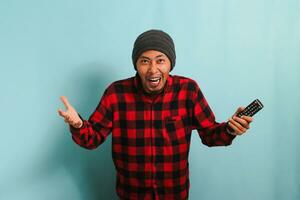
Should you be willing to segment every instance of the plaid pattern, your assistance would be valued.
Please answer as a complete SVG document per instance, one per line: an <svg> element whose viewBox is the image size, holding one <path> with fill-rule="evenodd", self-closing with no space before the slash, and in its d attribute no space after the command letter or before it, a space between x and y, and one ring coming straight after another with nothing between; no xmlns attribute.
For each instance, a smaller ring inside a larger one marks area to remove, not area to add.
<svg viewBox="0 0 300 200"><path fill-rule="evenodd" d="M169 76L163 92L153 97L144 93L138 75L128 79L115 82L110 85L105 91L99 104L94 112L90 117L88 121L84 120L84 124L82 128L78 129L70 126L73 140L79 145L88 149L94 149L104 141L108 135L112 132L112 153L113 159L117 172L117 194L122 199L188 199L189 179L188 157L192 130L197 129L203 144L210 146L221 146L230 145L234 137L226 132L226 123L217 123L213 114L196 82L188 78L177 76Z"/></svg>

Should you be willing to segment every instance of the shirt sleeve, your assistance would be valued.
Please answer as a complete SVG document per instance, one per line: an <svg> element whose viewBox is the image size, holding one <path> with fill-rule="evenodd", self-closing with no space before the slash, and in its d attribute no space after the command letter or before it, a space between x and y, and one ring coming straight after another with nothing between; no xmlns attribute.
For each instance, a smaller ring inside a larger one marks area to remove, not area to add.
<svg viewBox="0 0 300 200"><path fill-rule="evenodd" d="M197 86L196 82L194 86L195 88L193 96L193 106L194 104L193 111L193 129L197 129L199 135L202 141L202 143L210 147L215 146L226 146L231 144L233 139L235 138L235 136L228 133L226 127L227 129L227 123L224 122L220 123L216 122L214 114L210 108L207 102L198 85Z"/></svg>
<svg viewBox="0 0 300 200"><path fill-rule="evenodd" d="M100 102L95 110L91 115L88 120L83 119L80 115L79 115L83 122L83 123L82 127L78 128L76 128L70 125L69 128L72 135L72 139L79 145L85 148L90 149L94 149L104 142L107 137L111 132L112 128L112 112L106 92L104 92L104 93L100 101Z"/></svg>

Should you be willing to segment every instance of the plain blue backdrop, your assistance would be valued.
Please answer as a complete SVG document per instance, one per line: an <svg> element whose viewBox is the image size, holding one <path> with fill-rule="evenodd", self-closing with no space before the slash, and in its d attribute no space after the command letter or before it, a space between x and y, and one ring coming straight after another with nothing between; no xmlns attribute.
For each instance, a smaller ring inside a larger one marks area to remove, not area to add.
<svg viewBox="0 0 300 200"><path fill-rule="evenodd" d="M133 43L137 36L146 30L154 28L166 31L174 38L177 54L177 63L172 73L189 77L197 81L215 114L218 122L226 121L239 106L245 106L257 97L264 103L265 108L255 116L255 121L246 135L236 138L231 146L227 147L210 148L203 145L195 131L193 135L189 160L191 184L190 199L219 200L293 200L300 199L300 158L299 154L300 82L300 0L294 0L196 0L188 1L154 0L150 1L58 0L0 0L0 81L1 93L0 198L4 200L35 199L51 200L55 199L92 200L101 199L108 200L117 198L115 191L115 171L111 157L111 137L96 150L90 151L79 147L72 141L68 128L58 115L57 109L64 106L58 97L65 95L81 115L86 119L94 111L105 88L113 81L133 76L135 72L131 62L131 54Z"/></svg>

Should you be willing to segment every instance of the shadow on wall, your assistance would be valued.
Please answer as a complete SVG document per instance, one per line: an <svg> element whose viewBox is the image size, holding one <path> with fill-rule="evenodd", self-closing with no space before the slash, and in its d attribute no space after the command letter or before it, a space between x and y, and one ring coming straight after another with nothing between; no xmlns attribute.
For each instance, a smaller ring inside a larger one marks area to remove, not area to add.
<svg viewBox="0 0 300 200"><path fill-rule="evenodd" d="M111 150L111 135L107 138L105 142L99 146L94 150L87 150L77 145L72 139L69 131L69 127L67 125L55 131L59 132L53 154L56 160L60 161L62 166L69 175L79 194L81 199L97 200L101 199L108 200L118 199L115 190L115 169L112 161ZM79 99L75 103L70 100L70 102L81 115L84 119L88 119L98 104L105 88L111 83L110 77L113 73L110 67L99 64L92 63L86 65L80 66L80 73L71 73L70 77L66 77L67 82L62 89L62 94L65 94L69 89L74 92Z"/></svg>

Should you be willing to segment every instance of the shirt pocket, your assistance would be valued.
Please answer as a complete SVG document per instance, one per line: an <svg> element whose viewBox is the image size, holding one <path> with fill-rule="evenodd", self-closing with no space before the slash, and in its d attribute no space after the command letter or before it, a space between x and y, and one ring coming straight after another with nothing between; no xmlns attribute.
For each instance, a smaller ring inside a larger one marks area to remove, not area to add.
<svg viewBox="0 0 300 200"><path fill-rule="evenodd" d="M184 143L189 142L190 138L190 133L188 123L188 118L185 116L173 116L169 117L166 117L164 121L166 122L164 123L165 129L165 136L169 142L171 142L172 145L176 145Z"/></svg>

